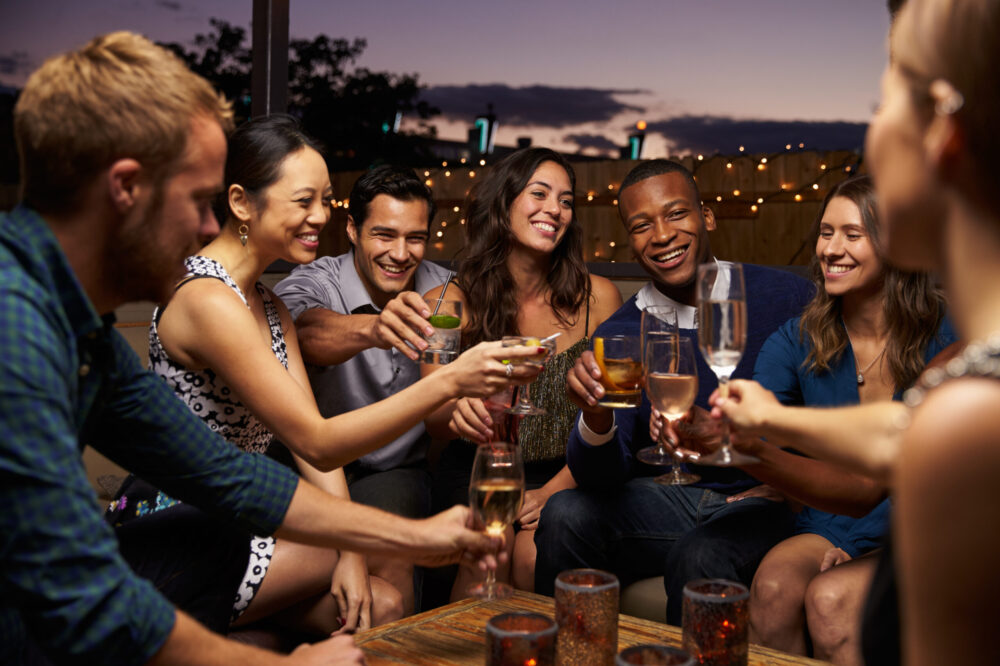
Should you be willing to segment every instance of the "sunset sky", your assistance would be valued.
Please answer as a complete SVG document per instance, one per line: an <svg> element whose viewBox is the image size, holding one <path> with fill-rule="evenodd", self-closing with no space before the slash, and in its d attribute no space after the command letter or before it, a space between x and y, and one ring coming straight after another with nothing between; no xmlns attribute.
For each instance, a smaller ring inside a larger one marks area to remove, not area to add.
<svg viewBox="0 0 1000 666"><path fill-rule="evenodd" d="M626 142L627 133L639 118L650 124L644 157L687 152L735 152L741 143L751 151L767 151L789 142L822 149L857 148L878 94L878 80L886 58L887 11L883 0L501 0L353 1L291 0L291 37L309 39L319 34L368 40L368 46L357 64L371 69L415 73L426 87L424 97L444 112L435 122L443 138L464 139L474 116L493 102L500 124L498 143L513 144L518 136L531 136L534 143L572 152L610 152ZM131 28L159 41L190 42L196 33L208 31L211 16L250 28L252 0L0 0L0 84L17 88L46 56L79 45L98 33Z"/></svg>

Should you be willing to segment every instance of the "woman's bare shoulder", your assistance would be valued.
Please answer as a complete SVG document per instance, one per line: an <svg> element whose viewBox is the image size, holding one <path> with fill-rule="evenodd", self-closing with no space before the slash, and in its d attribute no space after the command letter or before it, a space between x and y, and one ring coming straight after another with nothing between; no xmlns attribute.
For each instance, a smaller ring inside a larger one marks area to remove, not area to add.
<svg viewBox="0 0 1000 666"><path fill-rule="evenodd" d="M590 274L591 285L593 317L597 323L602 322L620 308L623 302L619 289L608 279L602 276Z"/></svg>
<svg viewBox="0 0 1000 666"><path fill-rule="evenodd" d="M942 465L949 467L956 474L975 473L985 464L993 463L1000 465L1000 380L989 378L966 377L947 381L927 393L922 402L913 412L910 426L905 434L900 452L899 469L918 474L923 470L936 475L934 469ZM1000 477L1000 466L992 472Z"/></svg>

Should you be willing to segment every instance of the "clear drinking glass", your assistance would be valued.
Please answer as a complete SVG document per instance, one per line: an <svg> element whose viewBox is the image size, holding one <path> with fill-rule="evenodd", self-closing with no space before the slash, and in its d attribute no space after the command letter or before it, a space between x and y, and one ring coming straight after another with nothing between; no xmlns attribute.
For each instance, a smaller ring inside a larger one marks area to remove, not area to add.
<svg viewBox="0 0 1000 666"><path fill-rule="evenodd" d="M678 339L678 319L676 309L670 306L648 306L643 311L641 317L641 341L643 358L645 358L645 352L648 341L652 339Z"/></svg>
<svg viewBox="0 0 1000 666"><path fill-rule="evenodd" d="M543 339L527 336L506 336L501 339L503 347L530 346L535 347L541 346L546 349L545 355L522 360L517 362L541 367L555 351L556 345L555 339L549 338ZM506 410L507 414L524 415L532 415L547 414L546 410L533 404L530 395L530 383L518 387L517 394L517 402Z"/></svg>
<svg viewBox="0 0 1000 666"><path fill-rule="evenodd" d="M423 351L421 359L424 363L437 364L446 364L456 359L461 350L460 346L462 313L462 304L460 300L434 299L427 303L432 313L427 320L435 330L426 340L429 346Z"/></svg>
<svg viewBox="0 0 1000 666"><path fill-rule="evenodd" d="M642 363L641 336L632 335L618 335L605 337L595 337L593 341L593 352L595 361L601 372L600 382L605 390L605 395L597 404L603 407L618 408L634 408L639 406L641 399Z"/></svg>
<svg viewBox="0 0 1000 666"><path fill-rule="evenodd" d="M698 269L697 285L699 345L704 358L718 378L720 394L727 395L727 383L743 355L746 342L747 321L744 279L741 264L717 261L700 265ZM703 456L698 460L699 464L722 466L733 466L760 462L757 458L733 450L730 444L728 423L723 421L722 446L710 456Z"/></svg>
<svg viewBox="0 0 1000 666"><path fill-rule="evenodd" d="M698 380L692 341L686 338L669 339L652 337L647 342L644 363L645 389L649 400L659 413L672 422L684 416L693 404L698 392ZM675 448L673 454L663 445L659 444L641 449L635 454L640 461L654 465L673 465L671 471L654 479L659 483L671 485L681 485L693 483L701 479L698 475L683 471L679 465L683 460L683 453ZM674 441L670 441L673 448L678 444Z"/></svg>
<svg viewBox="0 0 1000 666"><path fill-rule="evenodd" d="M504 441L480 445L477 449L471 474L469 491L470 507L477 523L491 536L501 536L514 521L522 508L525 485L523 465L519 447ZM513 591L509 585L495 582L495 570L489 569L485 581L472 586L468 592L473 596L489 600L509 597Z"/></svg>

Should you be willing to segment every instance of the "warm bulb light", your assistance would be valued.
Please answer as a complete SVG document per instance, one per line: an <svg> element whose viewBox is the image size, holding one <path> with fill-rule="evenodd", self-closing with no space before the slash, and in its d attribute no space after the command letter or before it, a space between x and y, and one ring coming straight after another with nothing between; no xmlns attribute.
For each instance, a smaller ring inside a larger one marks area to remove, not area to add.
<svg viewBox="0 0 1000 666"><path fill-rule="evenodd" d="M698 154L697 157L698 160L701 161L705 158L704 157L702 154Z"/></svg>
<svg viewBox="0 0 1000 666"><path fill-rule="evenodd" d="M739 148L739 152L743 152L745 151L745 147L742 145L740 145Z"/></svg>
<svg viewBox="0 0 1000 666"><path fill-rule="evenodd" d="M735 189L734 191L733 189L733 196L737 197L740 196L740 192L741 193L739 189Z"/></svg>
<svg viewBox="0 0 1000 666"><path fill-rule="evenodd" d="M451 173L451 171L450 170L446 170L444 173L444 174L446 177L450 177Z"/></svg>
<svg viewBox="0 0 1000 666"><path fill-rule="evenodd" d="M827 166L825 163L821 163L820 165L820 169L822 170L826 170Z"/></svg>
<svg viewBox="0 0 1000 666"><path fill-rule="evenodd" d="M716 200L718 202L722 202L723 198L721 195L717 195Z"/></svg>
<svg viewBox="0 0 1000 666"><path fill-rule="evenodd" d="M438 231L436 234L437 237L443 237L444 233L443 231Z"/></svg>
<svg viewBox="0 0 1000 666"><path fill-rule="evenodd" d="M791 150L792 146L791 144L786 144L786 150Z"/></svg>
<svg viewBox="0 0 1000 666"><path fill-rule="evenodd" d="M469 176L470 178L474 178L476 176L476 172L474 170L470 170L469 172Z"/></svg>
<svg viewBox="0 0 1000 666"><path fill-rule="evenodd" d="M796 194L795 197L794 196L796 202L800 202L804 199L803 198L801 194Z"/></svg>
<svg viewBox="0 0 1000 666"><path fill-rule="evenodd" d="M484 166L486 165L486 161L485 159L481 159L479 162L480 166Z"/></svg>
<svg viewBox="0 0 1000 666"><path fill-rule="evenodd" d="M753 212L757 212L758 208L759 207L755 204L751 206L751 211Z"/></svg>
<svg viewBox="0 0 1000 666"><path fill-rule="evenodd" d="M454 212L458 212L460 211L460 207L458 206L454 206L453 209Z"/></svg>
<svg viewBox="0 0 1000 666"><path fill-rule="evenodd" d="M726 164L726 168L729 169L731 169L733 166L732 162L727 162Z"/></svg>
<svg viewBox="0 0 1000 666"><path fill-rule="evenodd" d="M818 190L819 189L819 185L815 183L812 185L812 189L814 190Z"/></svg>
<svg viewBox="0 0 1000 666"><path fill-rule="evenodd" d="M757 201L758 204L762 204L764 201L764 199L762 198L758 198Z"/></svg>
<svg viewBox="0 0 1000 666"><path fill-rule="evenodd" d="M757 170L759 171L763 171L766 169L766 165L762 163L761 163L757 165Z"/></svg>

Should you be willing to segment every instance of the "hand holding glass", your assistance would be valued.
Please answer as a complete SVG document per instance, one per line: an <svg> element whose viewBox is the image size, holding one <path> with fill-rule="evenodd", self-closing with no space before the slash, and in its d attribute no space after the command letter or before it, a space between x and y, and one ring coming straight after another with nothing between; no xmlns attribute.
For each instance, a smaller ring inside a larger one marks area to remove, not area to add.
<svg viewBox="0 0 1000 666"><path fill-rule="evenodd" d="M650 402L662 416L673 423L683 417L693 404L698 392L698 381L692 342L688 338L668 339L651 338L647 343L644 367L646 392ZM677 449L677 442L672 440L673 454L661 444L641 449L637 452L637 458L644 463L655 465L674 465L671 471L654 479L659 483L671 485L681 485L693 483L701 479L698 475L682 471L680 465L683 460L683 452Z"/></svg>
<svg viewBox="0 0 1000 666"><path fill-rule="evenodd" d="M522 507L525 487L524 470L519 447L502 441L480 445L477 450L472 469L469 491L470 506L477 524L482 526L488 535L502 537L509 526L514 522ZM473 596L489 600L508 597L513 592L509 585L496 583L494 570L489 569L485 581L470 588L469 593Z"/></svg>
<svg viewBox="0 0 1000 666"><path fill-rule="evenodd" d="M537 347L542 346L547 352L541 356L522 360L516 362L542 367L548 358L555 352L556 343L553 337L543 339L527 336L506 336L501 340L504 347L528 346ZM533 404L530 397L530 384L526 384L518 388L518 396L517 403L506 410L508 414L529 415L547 414L546 410Z"/></svg>

